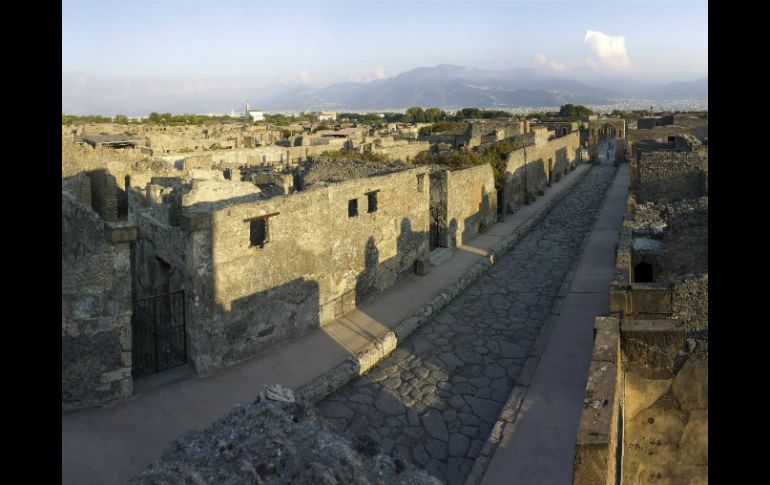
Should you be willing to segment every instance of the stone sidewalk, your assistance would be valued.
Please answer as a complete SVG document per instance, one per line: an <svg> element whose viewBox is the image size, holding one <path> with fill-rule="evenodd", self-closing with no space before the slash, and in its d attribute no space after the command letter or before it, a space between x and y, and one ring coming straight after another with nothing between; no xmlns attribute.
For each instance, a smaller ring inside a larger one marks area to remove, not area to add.
<svg viewBox="0 0 770 485"><path fill-rule="evenodd" d="M609 312L609 298L608 291L614 269L614 255L625 209L630 173L629 165L622 163L608 194L607 199L585 247L574 277L564 300L545 349L531 379L514 390L519 404L512 419L504 425L498 446L480 483L487 485L515 482L522 485L571 483L576 434L582 410L593 344L593 325L595 317Z"/></svg>
<svg viewBox="0 0 770 485"><path fill-rule="evenodd" d="M469 244L455 250L451 259L421 277L416 276L389 290L339 320L246 361L208 375L180 381L152 390L135 394L125 401L102 408L62 415L62 483L83 484L124 483L170 448L175 438L190 430L205 428L236 404L252 402L263 384L279 383L295 390L309 385L356 354L372 346L379 337L415 313L423 310L425 305L461 280L482 261L489 258L490 251L516 231L531 224L533 219L542 216L564 193L591 169L589 165L580 165L546 191L542 197L496 224Z"/></svg>
<svg viewBox="0 0 770 485"><path fill-rule="evenodd" d="M463 485L514 385L518 384L535 342L559 297L560 289L579 259L581 246L591 232L617 171L610 165L596 167L508 252L498 257L497 262L445 307L404 339L400 339L398 348L372 370L325 398L318 406L321 413L337 430L353 439L364 433L382 446L383 452L397 454L405 461L420 466L449 485Z"/></svg>

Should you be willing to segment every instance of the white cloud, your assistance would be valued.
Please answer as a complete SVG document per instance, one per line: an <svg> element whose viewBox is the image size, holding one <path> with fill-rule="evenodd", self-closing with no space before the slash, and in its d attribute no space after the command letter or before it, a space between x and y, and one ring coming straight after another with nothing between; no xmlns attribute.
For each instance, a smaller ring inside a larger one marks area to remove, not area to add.
<svg viewBox="0 0 770 485"><path fill-rule="evenodd" d="M595 57L590 57L586 60L586 64L595 69L602 65L615 70L625 71L630 70L631 66L626 47L624 36L611 36L601 32L588 30L585 35L584 42L588 43Z"/></svg>
<svg viewBox="0 0 770 485"><path fill-rule="evenodd" d="M547 57L544 53L537 53L533 55L535 63L539 66L547 67L555 71L564 72L569 71L569 68L565 64L559 63L553 60L549 61Z"/></svg>
<svg viewBox="0 0 770 485"><path fill-rule="evenodd" d="M311 75L305 70L304 70L299 73L300 80L304 83L310 83L313 79Z"/></svg>
<svg viewBox="0 0 770 485"><path fill-rule="evenodd" d="M386 75L384 68L381 66L375 66L372 70L362 74L355 72L351 72L348 77L349 82L361 83L365 83L380 79L384 79Z"/></svg>

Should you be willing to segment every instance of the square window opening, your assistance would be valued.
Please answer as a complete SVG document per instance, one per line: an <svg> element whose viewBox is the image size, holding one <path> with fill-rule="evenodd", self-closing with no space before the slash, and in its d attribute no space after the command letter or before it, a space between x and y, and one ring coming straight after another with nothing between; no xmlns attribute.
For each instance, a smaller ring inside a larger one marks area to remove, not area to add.
<svg viewBox="0 0 770 485"><path fill-rule="evenodd" d="M262 248L268 240L268 235L267 218L262 218L258 219L250 220L250 246L252 247L256 246Z"/></svg>
<svg viewBox="0 0 770 485"><path fill-rule="evenodd" d="M377 192L375 191L376 192L371 192L367 193L368 205L367 211L368 213L372 213L377 211Z"/></svg>

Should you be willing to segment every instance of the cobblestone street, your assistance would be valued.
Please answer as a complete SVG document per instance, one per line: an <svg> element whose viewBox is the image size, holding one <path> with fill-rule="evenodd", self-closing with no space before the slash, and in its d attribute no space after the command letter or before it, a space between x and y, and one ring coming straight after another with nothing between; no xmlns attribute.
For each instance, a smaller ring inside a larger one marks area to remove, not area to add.
<svg viewBox="0 0 770 485"><path fill-rule="evenodd" d="M585 177L551 212L488 271L430 321L418 329L375 369L348 384L319 403L320 412L338 430L353 438L366 433L380 444L384 452L397 454L450 484L463 484L504 403L519 376L531 346L551 310L560 287L573 264L586 233L590 231L615 172L611 165L594 166Z"/></svg>

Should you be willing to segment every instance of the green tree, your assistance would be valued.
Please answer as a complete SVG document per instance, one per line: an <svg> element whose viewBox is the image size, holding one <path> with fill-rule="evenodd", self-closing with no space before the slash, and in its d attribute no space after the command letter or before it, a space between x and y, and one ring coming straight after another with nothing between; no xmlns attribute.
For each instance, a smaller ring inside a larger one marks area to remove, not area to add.
<svg viewBox="0 0 770 485"><path fill-rule="evenodd" d="M128 124L129 121L127 116L123 115L116 115L115 118L115 123L120 124Z"/></svg>
<svg viewBox="0 0 770 485"><path fill-rule="evenodd" d="M582 105L566 104L560 107L559 116L563 117L567 117L586 116L594 114L592 110Z"/></svg>
<svg viewBox="0 0 770 485"><path fill-rule="evenodd" d="M404 121L411 123L425 122L426 120L425 114L424 110L420 107L410 107L406 112L404 116Z"/></svg>
<svg viewBox="0 0 770 485"><path fill-rule="evenodd" d="M443 120L446 118L446 113L442 110L438 108L430 108L424 111L425 121L430 122L435 122Z"/></svg>
<svg viewBox="0 0 770 485"><path fill-rule="evenodd" d="M481 118L481 110L477 108L465 108L460 110L457 114L459 119L472 119Z"/></svg>

